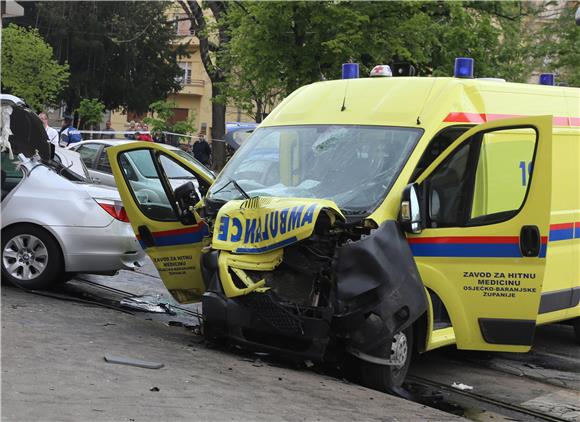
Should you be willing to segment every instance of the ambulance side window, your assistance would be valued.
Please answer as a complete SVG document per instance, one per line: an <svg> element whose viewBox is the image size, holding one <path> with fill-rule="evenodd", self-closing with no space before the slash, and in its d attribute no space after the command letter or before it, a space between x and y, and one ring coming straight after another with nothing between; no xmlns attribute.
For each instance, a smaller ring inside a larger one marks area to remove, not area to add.
<svg viewBox="0 0 580 422"><path fill-rule="evenodd" d="M532 171L532 164L537 135L534 129L530 128L502 130L485 133L482 139L476 168L473 197L468 225L506 220L516 214L523 204L526 196Z"/></svg>
<svg viewBox="0 0 580 422"><path fill-rule="evenodd" d="M463 126L455 126L453 127L445 128L435 135L423 153L411 177L410 182L414 181L446 148L462 134L469 129L469 127Z"/></svg>
<svg viewBox="0 0 580 422"><path fill-rule="evenodd" d="M431 223L431 227L447 227L461 225L466 212L466 207L469 202L467 198L471 198L470 191L469 175L471 166L469 166L470 158L473 154L474 147L474 142L467 142L460 147L446 160L438 167L426 181L427 185L429 208L429 219Z"/></svg>
<svg viewBox="0 0 580 422"><path fill-rule="evenodd" d="M158 169L164 172L167 176L172 185L177 181L176 185L184 183L186 178L194 178L189 174L175 170L176 164L162 156L156 165L156 163L150 151L145 149L128 151L120 153L118 159L123 169L130 165L133 171L129 173L125 170L124 174L128 187L136 202L141 212L147 217L154 220L165 221L178 221L177 215L169 197L166 189L173 189L173 186L164 186L159 173Z"/></svg>
<svg viewBox="0 0 580 422"><path fill-rule="evenodd" d="M533 168L533 158L536 144L537 134L533 128L517 128L496 130L475 135L453 151L425 181L428 208L428 226L433 227L456 227L489 224L507 220L516 215L525 201Z"/></svg>

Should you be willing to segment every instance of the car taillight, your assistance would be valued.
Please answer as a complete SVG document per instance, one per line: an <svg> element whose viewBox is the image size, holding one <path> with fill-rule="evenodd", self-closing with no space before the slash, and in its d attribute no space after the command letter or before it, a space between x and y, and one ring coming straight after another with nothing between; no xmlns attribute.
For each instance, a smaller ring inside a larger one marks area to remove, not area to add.
<svg viewBox="0 0 580 422"><path fill-rule="evenodd" d="M96 202L109 214L114 218L123 222L129 223L129 220L125 210L121 201L117 201L101 199L95 199Z"/></svg>

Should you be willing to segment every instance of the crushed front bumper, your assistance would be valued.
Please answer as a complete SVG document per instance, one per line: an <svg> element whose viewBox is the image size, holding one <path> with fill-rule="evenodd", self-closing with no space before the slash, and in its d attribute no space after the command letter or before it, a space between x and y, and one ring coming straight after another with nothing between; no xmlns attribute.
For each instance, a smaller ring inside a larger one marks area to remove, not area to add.
<svg viewBox="0 0 580 422"><path fill-rule="evenodd" d="M278 301L271 292L253 293L235 298L228 298L216 292L206 292L202 298L202 302L206 336L213 338L225 338L248 349L269 352L289 357L303 360L322 361L329 339L332 309L309 307L286 303Z"/></svg>

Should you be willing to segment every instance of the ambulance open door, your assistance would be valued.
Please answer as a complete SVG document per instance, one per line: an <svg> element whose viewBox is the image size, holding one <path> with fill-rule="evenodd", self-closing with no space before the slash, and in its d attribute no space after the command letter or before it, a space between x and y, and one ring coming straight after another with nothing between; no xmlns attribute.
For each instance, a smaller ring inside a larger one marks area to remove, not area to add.
<svg viewBox="0 0 580 422"><path fill-rule="evenodd" d="M207 170L181 157L163 146L146 142L137 142L110 147L107 151L117 186L131 225L142 247L151 258L166 288L179 303L198 301L205 290L200 267L201 248L210 243L208 227L193 208L213 182L213 175Z"/></svg>
<svg viewBox="0 0 580 422"><path fill-rule="evenodd" d="M551 192L551 151L552 117L546 116L499 120L479 125L466 132L439 156L406 191L407 200L411 189L415 203L415 222L406 226L408 240L426 287L441 299L449 315L458 349L507 351L527 351L532 345L541 294L548 244ZM402 215L406 205L403 194Z"/></svg>

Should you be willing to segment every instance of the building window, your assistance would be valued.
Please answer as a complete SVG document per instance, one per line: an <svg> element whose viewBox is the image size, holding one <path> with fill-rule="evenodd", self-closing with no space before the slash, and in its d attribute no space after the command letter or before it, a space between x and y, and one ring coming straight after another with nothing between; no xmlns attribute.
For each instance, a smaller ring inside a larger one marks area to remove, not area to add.
<svg viewBox="0 0 580 422"><path fill-rule="evenodd" d="M181 121L187 121L189 116L189 109L183 108L173 108L172 111L173 111L173 115L169 120L168 122L173 125L174 124Z"/></svg>
<svg viewBox="0 0 580 422"><path fill-rule="evenodd" d="M182 84L181 85L191 84L191 63L189 62L178 62L179 67L182 69L182 75L176 79Z"/></svg>

